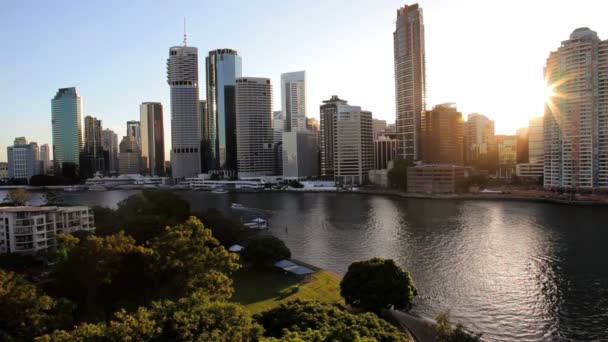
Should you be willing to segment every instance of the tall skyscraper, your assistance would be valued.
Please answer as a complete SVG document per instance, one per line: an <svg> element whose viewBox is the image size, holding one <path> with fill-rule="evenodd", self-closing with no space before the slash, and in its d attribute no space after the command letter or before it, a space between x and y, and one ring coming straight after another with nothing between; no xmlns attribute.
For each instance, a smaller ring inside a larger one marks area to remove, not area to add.
<svg viewBox="0 0 608 342"><path fill-rule="evenodd" d="M555 94L545 106L544 125L544 187L552 189L562 188L571 189L608 189L608 40L601 41L596 33L588 28L578 28L572 32L568 40L563 41L558 49L550 53L544 69L545 79Z"/></svg>
<svg viewBox="0 0 608 342"><path fill-rule="evenodd" d="M104 172L106 168L103 151L101 134L102 130L102 126L101 121L92 116L86 116L84 122L84 147L81 159L81 176L84 178L92 177L96 172Z"/></svg>
<svg viewBox="0 0 608 342"><path fill-rule="evenodd" d="M358 106L339 105L335 120L334 143L334 178L338 183L345 184L361 185L367 182L369 171L373 169L373 144L372 121L372 113L368 111L364 111Z"/></svg>
<svg viewBox="0 0 608 342"><path fill-rule="evenodd" d="M137 142L141 144L141 123L140 121L130 120L132 121L127 121L126 126L127 124L127 136L131 136L135 137Z"/></svg>
<svg viewBox="0 0 608 342"><path fill-rule="evenodd" d="M201 128L199 112L198 57L197 48L187 46L185 34L183 46L175 46L170 48L167 64L167 81L170 87L171 103L171 156L172 178L177 179L196 176L201 170L201 155L200 151L201 139Z"/></svg>
<svg viewBox="0 0 608 342"><path fill-rule="evenodd" d="M284 114L284 130L285 132L306 130L306 72L304 71L281 73L281 97L282 111Z"/></svg>
<svg viewBox="0 0 608 342"><path fill-rule="evenodd" d="M453 164L462 166L464 162L463 154L464 126L461 113L457 111L456 103L446 103L434 106L431 111L425 111L421 119L422 153L422 158L425 163Z"/></svg>
<svg viewBox="0 0 608 342"><path fill-rule="evenodd" d="M498 178L510 179L514 175L516 170L517 156L517 135L497 135L496 139L498 154Z"/></svg>
<svg viewBox="0 0 608 342"><path fill-rule="evenodd" d="M141 141L142 165L142 170L144 174L148 174L152 176L165 176L164 156L165 152L164 147L164 138L163 109L162 104L157 102L145 102L140 105Z"/></svg>
<svg viewBox="0 0 608 342"><path fill-rule="evenodd" d="M124 136L119 146L119 174L123 175L128 174L139 174L141 170L141 149L139 144L134 136Z"/></svg>
<svg viewBox="0 0 608 342"><path fill-rule="evenodd" d="M420 134L421 121L420 117L425 109L426 80L425 73L425 48L423 14L418 4L405 6L397 10L396 27L394 34L394 56L396 99L396 126L398 141L398 155L402 158L410 160L420 160L421 139Z"/></svg>
<svg viewBox="0 0 608 342"><path fill-rule="evenodd" d="M237 166L236 109L236 100L235 89L236 79L242 76L241 58L236 51L229 49L219 49L210 52L206 59L207 103L210 126L215 128L210 130L209 137L213 144L212 148L213 158L215 163L214 168L229 171L235 171Z"/></svg>
<svg viewBox="0 0 608 342"><path fill-rule="evenodd" d="M37 143L35 142L28 143L25 137L17 137L14 141L14 146L7 146L8 172L8 178L13 179L20 179L28 182L32 176L40 174L39 151Z"/></svg>
<svg viewBox="0 0 608 342"><path fill-rule="evenodd" d="M104 156L107 156L106 161L107 159L106 168L106 173L112 175L118 174L119 165L118 156L118 143L117 134L113 131L109 129L102 130L102 147L104 151Z"/></svg>
<svg viewBox="0 0 608 342"><path fill-rule="evenodd" d="M529 163L534 164L544 164L544 144L543 129L543 125L544 117L535 117L529 121L528 136L528 151Z"/></svg>
<svg viewBox="0 0 608 342"><path fill-rule="evenodd" d="M272 119L273 136L275 172L276 175L284 175L283 162L283 142L284 124L283 111L274 111Z"/></svg>
<svg viewBox="0 0 608 342"><path fill-rule="evenodd" d="M476 113L473 113L468 115L465 125L464 150L465 164L471 166L483 169L489 169L496 166L496 148L494 122L484 115Z"/></svg>
<svg viewBox="0 0 608 342"><path fill-rule="evenodd" d="M51 102L52 106L52 133L53 155L55 174L58 175L63 174L67 176L74 176L79 165L79 159L83 144L82 140L83 136L82 129L82 101L75 87L69 88L60 88Z"/></svg>
<svg viewBox="0 0 608 342"><path fill-rule="evenodd" d="M238 178L273 175L275 171L274 144L274 136L272 126L272 87L270 79L264 78L243 77L236 80L236 110L238 173Z"/></svg>
<svg viewBox="0 0 608 342"><path fill-rule="evenodd" d="M213 146L211 138L215 129L214 122L209 115L207 101L205 100L199 100L199 113L201 125L201 173L207 173L214 168L214 162L212 150L212 146Z"/></svg>
<svg viewBox="0 0 608 342"><path fill-rule="evenodd" d="M325 100L320 107L320 143L321 165L321 176L334 176L334 143L336 116L340 109L346 107L352 107L347 105L347 101L340 99L337 95L333 95L329 100Z"/></svg>
<svg viewBox="0 0 608 342"><path fill-rule="evenodd" d="M40 146L39 150L39 159L41 163L41 167L40 172L42 174L49 174L52 170L51 171L50 151L50 147L48 144L44 144Z"/></svg>

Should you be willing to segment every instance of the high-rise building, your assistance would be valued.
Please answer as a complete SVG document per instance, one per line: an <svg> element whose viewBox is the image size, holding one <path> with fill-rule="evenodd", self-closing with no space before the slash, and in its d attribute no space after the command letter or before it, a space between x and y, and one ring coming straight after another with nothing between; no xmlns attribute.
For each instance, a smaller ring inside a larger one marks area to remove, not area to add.
<svg viewBox="0 0 608 342"><path fill-rule="evenodd" d="M107 156L106 170L106 174L113 175L118 174L119 169L118 152L119 145L118 144L117 134L113 131L109 129L102 130L102 147L104 152L104 156Z"/></svg>
<svg viewBox="0 0 608 342"><path fill-rule="evenodd" d="M464 137L464 152L465 164L469 166L474 166L481 169L491 169L495 168L497 155L495 137L494 122L484 115L476 113L468 114L467 120L464 125L465 136Z"/></svg>
<svg viewBox="0 0 608 342"><path fill-rule="evenodd" d="M126 125L127 129L127 136L132 136L136 138L137 142L141 144L141 125L140 121L130 120L132 121L127 121Z"/></svg>
<svg viewBox="0 0 608 342"><path fill-rule="evenodd" d="M123 138L119 146L119 174L123 175L128 174L139 174L141 170L141 150L140 145L137 141L135 137L130 135Z"/></svg>
<svg viewBox="0 0 608 342"><path fill-rule="evenodd" d="M52 135L53 153L54 171L56 175L74 176L78 171L81 150L83 145L82 120L82 101L75 87L69 88L60 88L52 100Z"/></svg>
<svg viewBox="0 0 608 342"><path fill-rule="evenodd" d="M396 27L394 33L394 57L396 97L396 127L399 144L398 149L398 155L402 158L410 160L421 160L420 151L422 142L420 137L421 121L421 116L425 109L426 78L425 73L425 47L423 13L418 4L405 6L397 10Z"/></svg>
<svg viewBox="0 0 608 342"><path fill-rule="evenodd" d="M517 129L516 133L517 137L517 163L529 163L528 144L529 146L528 137L528 127L523 127L518 129Z"/></svg>
<svg viewBox="0 0 608 342"><path fill-rule="evenodd" d="M285 132L306 130L307 121L306 114L306 72L304 71L281 73L281 97L282 111L284 114L284 130Z"/></svg>
<svg viewBox="0 0 608 342"><path fill-rule="evenodd" d="M152 176L164 176L165 172L164 161L165 161L163 112L163 107L161 103L155 102L145 102L140 105L141 141L142 165L142 170L144 174L148 174Z"/></svg>
<svg viewBox="0 0 608 342"><path fill-rule="evenodd" d="M372 124L373 136L374 140L378 139L378 136L387 129L387 124L386 120L374 119L372 119Z"/></svg>
<svg viewBox="0 0 608 342"><path fill-rule="evenodd" d="M51 168L50 151L50 147L48 144L44 144L39 147L39 159L41 163L40 166L40 173L43 174L47 174L51 173L52 169Z"/></svg>
<svg viewBox="0 0 608 342"><path fill-rule="evenodd" d="M17 137L14 141L14 146L7 146L8 172L8 178L24 180L28 183L32 176L40 174L39 149L36 142L27 143L26 137Z"/></svg>
<svg viewBox="0 0 608 342"><path fill-rule="evenodd" d="M270 79L264 78L243 77L236 80L236 124L238 172L239 178L274 175L275 169L274 136L272 126L272 87Z"/></svg>
<svg viewBox="0 0 608 342"><path fill-rule="evenodd" d="M272 121L273 137L274 153L275 175L283 175L283 147L282 149L284 128L283 111L274 111Z"/></svg>
<svg viewBox="0 0 608 342"><path fill-rule="evenodd" d="M498 154L498 178L509 179L515 174L517 161L517 135L497 135L496 139Z"/></svg>
<svg viewBox="0 0 608 342"><path fill-rule="evenodd" d="M396 159L397 155L397 149L398 141L394 139L391 139L385 136L379 136L378 139L374 140L374 169L376 170L387 169L389 162Z"/></svg>
<svg viewBox="0 0 608 342"><path fill-rule="evenodd" d="M167 81L170 87L171 103L171 156L172 178L178 179L197 176L201 170L201 129L199 109L198 56L197 48L187 46L185 34L183 46L175 46L170 48L167 64Z"/></svg>
<svg viewBox="0 0 608 342"><path fill-rule="evenodd" d="M312 131L292 131L283 133L282 150L283 176L290 178L301 178L318 176L318 145L317 134Z"/></svg>
<svg viewBox="0 0 608 342"><path fill-rule="evenodd" d="M544 154L543 121L543 117L537 117L530 120L527 132L527 154L528 162L524 163L517 162L516 171L517 176L527 178L533 178L538 179L543 176L544 170ZM518 159L520 159L519 155L520 151L520 144L518 140Z"/></svg>
<svg viewBox="0 0 608 342"><path fill-rule="evenodd" d="M464 162L463 153L464 129L464 125L462 117L462 113L457 110L456 104L452 103L447 103L434 106L431 111L425 111L421 121L421 132L423 144L421 153L423 161L426 163L451 164L463 166Z"/></svg>
<svg viewBox="0 0 608 342"><path fill-rule="evenodd" d="M236 79L242 77L241 58L236 51L229 49L219 49L210 52L206 60L206 81L208 114L210 119L210 130L209 137L213 144L212 148L213 158L215 163L214 168L229 171L235 171L237 167L236 109L236 98L235 89Z"/></svg>
<svg viewBox="0 0 608 342"><path fill-rule="evenodd" d="M321 176L334 177L334 146L335 126L336 116L339 110L340 106L344 106L351 107L347 105L347 101L339 99L338 95L333 95L329 100L325 100L320 107L320 137L321 171Z"/></svg>
<svg viewBox="0 0 608 342"><path fill-rule="evenodd" d="M92 116L86 116L84 122L84 148L81 157L80 168L81 166L81 176L84 178L89 178L98 172L105 172L106 168L102 144L102 136L101 138L102 126L101 121Z"/></svg>
<svg viewBox="0 0 608 342"><path fill-rule="evenodd" d="M596 33L588 28L578 28L572 32L568 40L563 41L558 49L550 53L544 69L545 79L555 95L545 104L544 127L544 187L552 189L558 188L575 189L608 189L608 40L601 41Z"/></svg>
<svg viewBox="0 0 608 342"><path fill-rule="evenodd" d="M367 182L369 171L373 169L373 144L372 121L372 113L368 111L364 111L358 106L339 105L335 120L334 141L334 178L337 183L343 184L360 185Z"/></svg>
<svg viewBox="0 0 608 342"><path fill-rule="evenodd" d="M199 100L199 112L201 127L201 173L207 173L214 168L214 162L212 148L213 144L211 138L212 134L215 130L214 122L209 115L208 106L206 100Z"/></svg>

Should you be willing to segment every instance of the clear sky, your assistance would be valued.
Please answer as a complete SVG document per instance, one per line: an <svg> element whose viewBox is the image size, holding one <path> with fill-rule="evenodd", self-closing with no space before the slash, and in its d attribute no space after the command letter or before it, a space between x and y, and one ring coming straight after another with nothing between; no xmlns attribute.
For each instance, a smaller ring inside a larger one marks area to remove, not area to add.
<svg viewBox="0 0 608 342"><path fill-rule="evenodd" d="M127 120L139 120L139 104L144 101L161 101L165 108L166 145L170 145L169 89L166 83L165 65L169 47L181 44L183 16L187 17L188 43L199 48L199 74L204 98L204 57L209 50L220 48L235 48L243 58L243 76L271 77L275 85L274 108L280 109L279 79L282 72L306 70L308 78L308 117L319 117L319 103L334 94L373 112L373 116L393 123L395 116L392 37L396 9L406 3L401 0L300 0L210 1L206 0L172 1L135 0L69 1L4 1L0 15L0 160L6 160L6 147L17 136L25 136L31 141L51 144L51 99L59 87L76 86L84 100L84 115L94 115L103 121L104 128L111 128L123 137ZM472 112L484 113L495 120L497 133L512 134L532 117L542 115L545 90L542 69L548 54L577 27L587 26L596 31L602 39L608 39L608 0L563 1L559 0L509 1L483 0L420 0L425 19L427 71L427 108L442 102L456 102L465 117Z"/></svg>

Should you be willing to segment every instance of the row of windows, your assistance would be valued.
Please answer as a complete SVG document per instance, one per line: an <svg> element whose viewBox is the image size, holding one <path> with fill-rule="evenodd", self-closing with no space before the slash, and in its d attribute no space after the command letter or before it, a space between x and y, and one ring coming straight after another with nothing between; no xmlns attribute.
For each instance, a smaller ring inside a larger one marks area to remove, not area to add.
<svg viewBox="0 0 608 342"><path fill-rule="evenodd" d="M174 148L173 151L175 153L198 153L198 148Z"/></svg>

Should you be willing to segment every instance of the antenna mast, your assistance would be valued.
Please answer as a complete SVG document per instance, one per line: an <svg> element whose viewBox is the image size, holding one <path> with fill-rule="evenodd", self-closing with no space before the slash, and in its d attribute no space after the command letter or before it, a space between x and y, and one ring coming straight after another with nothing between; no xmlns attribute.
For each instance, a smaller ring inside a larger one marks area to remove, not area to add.
<svg viewBox="0 0 608 342"><path fill-rule="evenodd" d="M186 24L186 17L184 17L184 21L183 26L184 30L183 39L183 46L187 46L187 41Z"/></svg>

